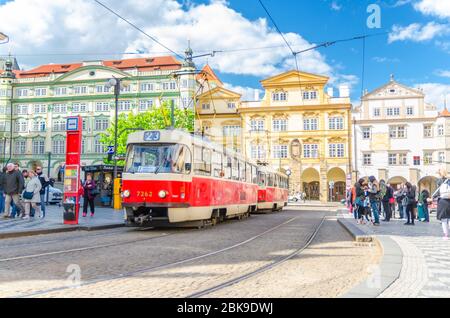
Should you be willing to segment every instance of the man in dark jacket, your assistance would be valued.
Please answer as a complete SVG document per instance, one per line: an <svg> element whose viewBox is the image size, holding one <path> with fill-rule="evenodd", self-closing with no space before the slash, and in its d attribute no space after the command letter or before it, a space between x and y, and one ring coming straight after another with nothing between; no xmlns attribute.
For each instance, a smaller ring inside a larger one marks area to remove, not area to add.
<svg viewBox="0 0 450 318"><path fill-rule="evenodd" d="M379 192L379 187L374 176L370 176L369 179L369 189L368 189L370 204L374 218L373 225L377 226L380 224L379 217L379 196L378 198Z"/></svg>
<svg viewBox="0 0 450 318"><path fill-rule="evenodd" d="M21 212L24 212L24 209L20 201L19 195L24 187L24 180L20 172L14 169L14 164L8 163L7 167L7 171L4 177L3 182L3 187L6 195L5 202L5 213L4 217L8 218L12 215L10 214L11 206L11 202L12 200L19 210L18 215L19 216Z"/></svg>
<svg viewBox="0 0 450 318"><path fill-rule="evenodd" d="M385 191L382 193L384 194L382 198L381 199L383 207L383 209L385 213L385 218L383 221L389 222L392 216L392 212L390 203L391 198L393 198L393 190L390 186L385 184L384 180L381 180L380 183L380 188L382 183L383 185L384 183Z"/></svg>

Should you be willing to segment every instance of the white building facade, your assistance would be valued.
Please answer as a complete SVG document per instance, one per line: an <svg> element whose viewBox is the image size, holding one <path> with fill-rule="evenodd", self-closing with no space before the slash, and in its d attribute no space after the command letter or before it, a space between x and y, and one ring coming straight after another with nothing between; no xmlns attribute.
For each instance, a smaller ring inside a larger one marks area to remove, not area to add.
<svg viewBox="0 0 450 318"><path fill-rule="evenodd" d="M446 162L446 133L447 129L445 118L441 119L435 106L426 103L423 91L407 87L395 81L392 75L390 81L386 84L370 93L365 94L359 107L354 110L354 154L353 159L356 178L375 176L378 180L382 179L394 186L408 181L422 188L434 189L438 169Z"/></svg>

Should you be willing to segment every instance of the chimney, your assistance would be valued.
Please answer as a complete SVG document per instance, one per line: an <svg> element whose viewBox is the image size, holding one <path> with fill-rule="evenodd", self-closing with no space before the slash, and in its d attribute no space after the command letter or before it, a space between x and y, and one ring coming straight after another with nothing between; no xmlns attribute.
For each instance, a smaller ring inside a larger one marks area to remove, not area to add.
<svg viewBox="0 0 450 318"><path fill-rule="evenodd" d="M254 91L254 101L259 101L259 91L260 90L256 89Z"/></svg>
<svg viewBox="0 0 450 318"><path fill-rule="evenodd" d="M350 93L348 85L340 85L339 88L339 94L341 98L346 98L350 97Z"/></svg>
<svg viewBox="0 0 450 318"><path fill-rule="evenodd" d="M327 93L330 97L334 97L333 94L334 96L334 92L333 87L328 87L327 89Z"/></svg>

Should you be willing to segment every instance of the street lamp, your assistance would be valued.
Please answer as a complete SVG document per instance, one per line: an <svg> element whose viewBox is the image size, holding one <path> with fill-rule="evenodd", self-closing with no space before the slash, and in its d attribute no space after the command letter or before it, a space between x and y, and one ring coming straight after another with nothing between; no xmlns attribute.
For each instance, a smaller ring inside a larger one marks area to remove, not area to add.
<svg viewBox="0 0 450 318"><path fill-rule="evenodd" d="M114 188L114 184L117 177L117 154L118 132L118 104L121 87L121 80L117 78L113 77L114 78L109 79L106 84L105 86L109 88L109 89L113 87L114 87L115 103L115 114L114 145L114 161L113 186Z"/></svg>
<svg viewBox="0 0 450 318"><path fill-rule="evenodd" d="M292 173L293 172L289 169L288 168L285 172L286 176L287 174L288 180L288 190L290 193L290 177Z"/></svg>
<svg viewBox="0 0 450 318"><path fill-rule="evenodd" d="M0 44L5 44L9 42L9 36L1 32L0 33Z"/></svg>

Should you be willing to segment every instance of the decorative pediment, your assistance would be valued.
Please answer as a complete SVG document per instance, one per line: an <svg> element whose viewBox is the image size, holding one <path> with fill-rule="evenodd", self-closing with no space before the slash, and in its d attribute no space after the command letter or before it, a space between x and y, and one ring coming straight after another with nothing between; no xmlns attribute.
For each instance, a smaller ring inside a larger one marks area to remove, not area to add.
<svg viewBox="0 0 450 318"><path fill-rule="evenodd" d="M320 113L318 112L304 112L303 115L304 118L312 118L319 117L320 115Z"/></svg>
<svg viewBox="0 0 450 318"><path fill-rule="evenodd" d="M276 113L272 115L273 119L288 119L289 117L289 115L285 113Z"/></svg>
<svg viewBox="0 0 450 318"><path fill-rule="evenodd" d="M316 144L320 143L320 140L319 139L315 139L310 137L310 138L305 139L301 140L303 141L303 144Z"/></svg>
<svg viewBox="0 0 450 318"><path fill-rule="evenodd" d="M222 126L240 126L241 124L241 122L236 120L230 120L222 122Z"/></svg>
<svg viewBox="0 0 450 318"><path fill-rule="evenodd" d="M414 97L424 97L424 93L422 91L412 88L408 87L393 80L388 83L382 86L367 94L363 98L364 100L368 99L377 98L387 98L391 97L391 98Z"/></svg>
<svg viewBox="0 0 450 318"><path fill-rule="evenodd" d="M258 114L253 114L255 115L250 116L250 119L253 120L259 119L260 120L265 120L265 117Z"/></svg>
<svg viewBox="0 0 450 318"><path fill-rule="evenodd" d="M57 78L53 83L59 83L63 84L63 83L68 81L91 80L95 80L100 79L105 80L109 79L113 77L122 78L132 76L127 73L114 68L98 65L90 65L88 66L80 67Z"/></svg>
<svg viewBox="0 0 450 318"><path fill-rule="evenodd" d="M337 111L333 111L328 113L328 117L340 117L338 116L342 117L345 116L345 113L344 113Z"/></svg>
<svg viewBox="0 0 450 318"><path fill-rule="evenodd" d="M331 137L333 138L329 138L328 141L330 143L342 143L346 142L346 139L345 139L341 137Z"/></svg>
<svg viewBox="0 0 450 318"><path fill-rule="evenodd" d="M262 86L266 88L274 87L283 87L297 85L295 86L303 85L301 86L307 85L311 86L316 84L324 85L328 82L329 78L328 77L304 72L300 72L293 70L294 71L289 71L269 78L261 81Z"/></svg>
<svg viewBox="0 0 450 318"><path fill-rule="evenodd" d="M242 95L238 93L234 92L219 86L205 92L198 96L198 99L220 99L231 100L235 101L240 99Z"/></svg>
<svg viewBox="0 0 450 318"><path fill-rule="evenodd" d="M266 140L265 138L257 137L255 138L254 138L249 142L253 145L261 145L265 147L266 147Z"/></svg>

